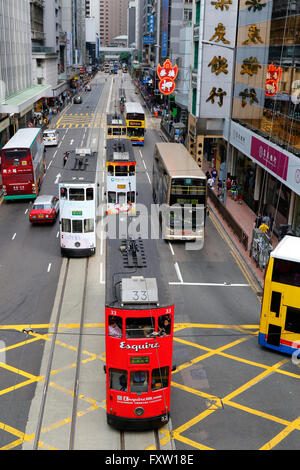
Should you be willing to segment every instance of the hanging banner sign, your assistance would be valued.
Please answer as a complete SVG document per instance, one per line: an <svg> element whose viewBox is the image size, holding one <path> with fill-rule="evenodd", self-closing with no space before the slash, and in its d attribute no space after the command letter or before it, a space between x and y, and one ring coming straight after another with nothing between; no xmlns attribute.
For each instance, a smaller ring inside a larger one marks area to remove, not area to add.
<svg viewBox="0 0 300 470"><path fill-rule="evenodd" d="M278 81L280 80L282 73L282 68L278 66L278 67L274 66L273 62L268 68L267 72L267 76L265 88L265 95L271 97L276 95L278 91Z"/></svg>
<svg viewBox="0 0 300 470"><path fill-rule="evenodd" d="M159 89L161 93L165 95L169 95L174 92L175 88L175 80L177 76L178 72L178 67L176 63L174 67L173 68L172 64L169 59L167 59L162 66L158 63L157 70L157 74L159 78L160 82L159 83Z"/></svg>

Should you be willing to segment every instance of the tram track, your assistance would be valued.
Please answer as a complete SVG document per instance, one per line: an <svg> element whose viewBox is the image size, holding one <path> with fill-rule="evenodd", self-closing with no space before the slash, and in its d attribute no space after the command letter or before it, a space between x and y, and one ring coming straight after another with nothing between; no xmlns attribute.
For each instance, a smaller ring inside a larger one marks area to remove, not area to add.
<svg viewBox="0 0 300 470"><path fill-rule="evenodd" d="M66 261L62 285L56 315L54 328L53 332L47 334L52 334L51 345L48 359L46 372L44 378L44 384L41 403L34 437L33 450L38 450L40 446L41 435L44 423L47 426L48 417L51 416L51 412L53 405L51 402L47 403L49 392L51 376L55 373L54 363L57 350L60 346L59 336L65 334L60 331L60 324L68 323L68 319L70 312L68 307L70 290L68 287L72 282L72 271L77 273L77 284L82 284L81 303L80 307L76 313L79 318L79 335L77 332L77 344L72 347L76 351L75 370L73 375L72 402L70 416L69 450L73 450L74 448L79 391L80 369L82 350L82 340L84 333L85 308L89 261L89 257L82 260L66 258ZM73 321L77 320L73 317Z"/></svg>

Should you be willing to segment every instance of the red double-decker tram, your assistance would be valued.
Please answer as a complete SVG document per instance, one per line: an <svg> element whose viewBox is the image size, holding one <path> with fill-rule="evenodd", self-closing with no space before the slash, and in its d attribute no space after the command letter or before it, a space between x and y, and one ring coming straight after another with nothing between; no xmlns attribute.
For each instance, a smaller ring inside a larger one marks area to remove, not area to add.
<svg viewBox="0 0 300 470"><path fill-rule="evenodd" d="M172 365L174 306L170 298L167 283L159 265L159 258L154 240L130 239L119 240L107 239L106 248L106 310L105 314L106 328L106 359L107 423L120 430L142 430L158 428L168 422L170 410L170 392Z"/></svg>

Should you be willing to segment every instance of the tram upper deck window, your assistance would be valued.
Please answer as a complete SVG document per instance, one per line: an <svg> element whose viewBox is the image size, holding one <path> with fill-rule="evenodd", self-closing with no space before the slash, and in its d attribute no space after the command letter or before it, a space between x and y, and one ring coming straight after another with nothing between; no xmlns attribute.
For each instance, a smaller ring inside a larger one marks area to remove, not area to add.
<svg viewBox="0 0 300 470"><path fill-rule="evenodd" d="M114 337L121 338L122 336L122 318L114 315L110 315L108 320L109 326L109 328L108 332L109 336Z"/></svg>
<svg viewBox="0 0 300 470"><path fill-rule="evenodd" d="M165 367L158 368L152 370L151 383L151 390L153 391L168 387L169 377L169 367L167 366Z"/></svg>
<svg viewBox="0 0 300 470"><path fill-rule="evenodd" d="M109 369L109 385L110 389L114 390L123 391L127 391L127 386L128 374L126 370L116 369L111 368L113 369Z"/></svg>
<svg viewBox="0 0 300 470"><path fill-rule="evenodd" d="M150 337L151 335L155 330L155 323L154 318L151 317L147 318L142 317L144 318L126 318L126 338L141 338Z"/></svg>
<svg viewBox="0 0 300 470"><path fill-rule="evenodd" d="M69 200L74 201L84 201L85 197L84 192L84 188L69 188Z"/></svg>
<svg viewBox="0 0 300 470"><path fill-rule="evenodd" d="M128 174L128 167L125 165L116 165L115 170L115 176L127 176Z"/></svg>
<svg viewBox="0 0 300 470"><path fill-rule="evenodd" d="M108 165L107 168L107 172L109 176L113 176L114 174L114 165Z"/></svg>
<svg viewBox="0 0 300 470"><path fill-rule="evenodd" d="M163 336L170 335L171 333L171 320L169 316L170 315L163 315L159 317L158 322L158 331L162 337Z"/></svg>
<svg viewBox="0 0 300 470"><path fill-rule="evenodd" d="M67 199L68 197L68 192L67 188L63 187L61 187L60 192L60 198L63 199Z"/></svg>
<svg viewBox="0 0 300 470"><path fill-rule="evenodd" d="M274 259L274 264L272 276L272 281L293 286L300 286L300 263L279 259Z"/></svg>
<svg viewBox="0 0 300 470"><path fill-rule="evenodd" d="M121 134L121 128L117 127L119 128L113 128L113 135L116 136L120 136Z"/></svg>

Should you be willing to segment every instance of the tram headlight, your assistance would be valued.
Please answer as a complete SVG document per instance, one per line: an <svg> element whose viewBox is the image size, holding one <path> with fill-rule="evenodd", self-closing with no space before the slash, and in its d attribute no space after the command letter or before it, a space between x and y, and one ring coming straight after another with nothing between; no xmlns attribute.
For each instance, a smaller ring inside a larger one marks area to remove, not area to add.
<svg viewBox="0 0 300 470"><path fill-rule="evenodd" d="M139 407L135 408L134 412L136 416L142 416L145 412L144 408L142 407Z"/></svg>
<svg viewBox="0 0 300 470"><path fill-rule="evenodd" d="M75 247L78 248L80 247L80 242L75 242Z"/></svg>

